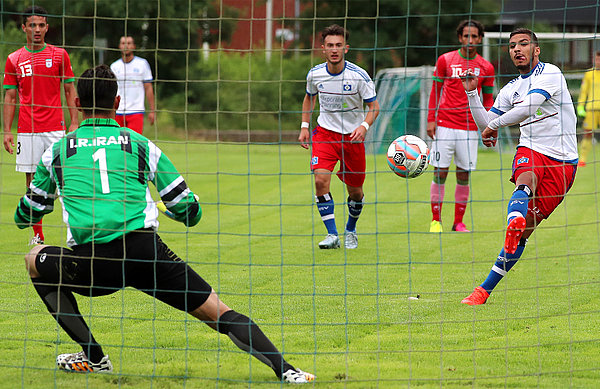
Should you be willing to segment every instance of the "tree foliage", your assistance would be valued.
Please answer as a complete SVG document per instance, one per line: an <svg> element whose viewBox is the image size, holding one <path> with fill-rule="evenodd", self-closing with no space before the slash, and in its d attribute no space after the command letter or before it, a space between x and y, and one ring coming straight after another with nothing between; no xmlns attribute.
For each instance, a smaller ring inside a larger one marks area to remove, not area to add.
<svg viewBox="0 0 600 389"><path fill-rule="evenodd" d="M148 60L155 76L158 105L161 115L182 128L225 128L296 129L307 70L321 60L320 53L313 51L313 41L323 27L333 23L344 25L350 32L351 60L368 69L372 76L378 69L394 66L415 66L434 63L438 55L458 46L455 29L460 20L473 17L489 25L495 20L498 6L495 0L448 1L434 0L335 0L325 1L301 0L304 4L301 25L300 48L309 49L300 54L289 51L268 63L260 52L243 55L212 51L209 60L202 59L202 43L218 44L231 38L241 11L234 8L220 8L222 2L209 0L79 0L33 0L23 4L23 0L0 0L3 37L3 57L23 44L25 38L20 30L22 10L32 2L46 8L50 14L47 41L65 47L71 55L75 74L79 74L87 67L119 59L118 42L121 35L132 35L136 41L138 54Z"/></svg>
<svg viewBox="0 0 600 389"><path fill-rule="evenodd" d="M499 7L498 2L491 0L458 1L454 0L389 0L367 1L359 0L316 2L317 10L307 6L302 17L308 18L303 22L302 37L304 47L311 47L313 32L319 41L318 33L326 26L335 23L345 26L350 32L349 45L361 62L369 63L371 73L382 68L398 66L419 66L425 64L434 64L437 56L458 46L457 38L455 30L460 21L466 19L476 19L489 26L493 25ZM317 18L313 30L313 16Z"/></svg>
<svg viewBox="0 0 600 389"><path fill-rule="evenodd" d="M2 0L2 28L15 25L20 28L24 8L32 3L46 8L49 13L48 23L50 28L46 38L47 42L65 47L73 58L85 58L81 63L97 65L102 57L104 63L110 63L119 58L118 43L121 36L130 35L134 37L137 47L136 53L149 61L156 79L175 80L184 80L189 63L197 60L203 37L208 37L203 31L221 31L219 38L226 41L231 37L232 23L231 19L221 20L220 15L236 16L235 11L230 9L221 10L214 2L206 0L133 1L129 0L64 1L42 0L23 4L23 0ZM26 39L22 35L17 42L19 47ZM75 69L76 75L84 69ZM168 89L163 92L169 94Z"/></svg>

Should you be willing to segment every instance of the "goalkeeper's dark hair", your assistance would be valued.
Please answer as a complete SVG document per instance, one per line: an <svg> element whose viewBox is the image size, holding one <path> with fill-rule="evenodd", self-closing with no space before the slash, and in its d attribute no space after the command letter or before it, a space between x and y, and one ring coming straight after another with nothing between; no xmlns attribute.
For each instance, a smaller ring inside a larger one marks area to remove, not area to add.
<svg viewBox="0 0 600 389"><path fill-rule="evenodd" d="M346 42L348 41L349 37L349 33L346 29L339 25L335 24L329 26L322 30L321 35L322 41L324 42L326 37L331 35L334 36L343 36Z"/></svg>
<svg viewBox="0 0 600 389"><path fill-rule="evenodd" d="M484 37L485 29L482 23L478 21L473 19L468 19L470 20L464 20L460 22L456 30L457 36L461 37L463 33L465 27L473 27L477 28L479 37Z"/></svg>
<svg viewBox="0 0 600 389"><path fill-rule="evenodd" d="M46 23L47 21L48 13L45 8L36 5L34 6L30 6L24 9L23 13L22 14L22 24L25 25L27 24L27 19L32 16L38 16L43 17L46 19Z"/></svg>
<svg viewBox="0 0 600 389"><path fill-rule="evenodd" d="M536 35L532 30L525 28L515 28L510 34L509 39L513 37L515 35L522 34L530 36L531 40L531 41L535 46L539 46L538 39Z"/></svg>
<svg viewBox="0 0 600 389"><path fill-rule="evenodd" d="M77 84L77 91L82 111L87 114L93 114L95 110L100 110L109 111L114 109L114 103L117 92L117 82L116 77L107 65L103 64L96 67L85 70L82 74Z"/></svg>

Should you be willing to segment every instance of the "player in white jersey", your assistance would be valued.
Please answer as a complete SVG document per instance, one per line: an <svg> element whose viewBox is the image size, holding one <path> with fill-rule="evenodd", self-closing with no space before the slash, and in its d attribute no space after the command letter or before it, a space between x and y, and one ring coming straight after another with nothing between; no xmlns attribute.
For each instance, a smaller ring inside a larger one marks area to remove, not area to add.
<svg viewBox="0 0 600 389"><path fill-rule="evenodd" d="M344 242L347 249L353 249L357 247L356 223L362 211L364 195L363 188L366 165L364 142L366 133L378 115L379 107L373 82L367 72L344 58L349 48L347 44L348 32L339 25L334 24L324 29L321 34L323 42L322 47L326 62L314 67L308 72L306 92L302 107L302 121L299 139L302 147L308 149L310 140L312 145L311 168L315 176L316 199L317 207L328 233L325 239L318 244L321 249L340 248L340 243L334 216L334 202L330 192L331 174L339 160L341 169L336 174L346 185L348 193L348 220L346 225ZM317 95L319 99L320 113L317 119L317 125L312 132L312 142L309 126ZM364 104L369 108L365 115Z"/></svg>
<svg viewBox="0 0 600 389"><path fill-rule="evenodd" d="M120 38L119 48L122 54L122 58L112 63L110 67L113 72L117 77L118 83L118 95L122 97L119 107L116 112L116 120L123 127L130 128L141 134L143 131L145 107L145 100L147 100L150 108L148 115L149 123L154 125L155 117L155 101L153 87L152 88L153 76L150 67L146 59L134 55L134 51L136 47L133 37L129 36L124 36Z"/></svg>
<svg viewBox="0 0 600 389"><path fill-rule="evenodd" d="M470 305L484 304L492 290L515 264L522 254L528 238L539 224L561 203L574 181L578 161L576 131L576 117L574 107L564 76L557 66L539 61L540 49L536 35L530 30L521 28L510 33L509 54L520 75L501 89L491 110L486 113L476 93L477 78L473 72L468 71L463 74L463 84L468 95L470 108L477 125L482 131L483 144L489 147L495 146L499 127L519 124L521 133L520 140L514 160L511 180L516 186L508 205L507 228L504 246L486 280L461 302Z"/></svg>

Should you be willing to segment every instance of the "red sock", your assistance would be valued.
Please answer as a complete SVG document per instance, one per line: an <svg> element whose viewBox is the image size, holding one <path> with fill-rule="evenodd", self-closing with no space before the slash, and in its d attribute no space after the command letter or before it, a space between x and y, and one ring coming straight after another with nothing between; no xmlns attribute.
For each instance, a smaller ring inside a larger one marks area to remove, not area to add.
<svg viewBox="0 0 600 389"><path fill-rule="evenodd" d="M43 242L44 238L42 227L42 220L41 220L32 226L34 233L34 235L38 235Z"/></svg>
<svg viewBox="0 0 600 389"><path fill-rule="evenodd" d="M432 214L432 220L441 221L441 210L443 202L445 188L445 184L438 184L432 181L430 193Z"/></svg>
<svg viewBox="0 0 600 389"><path fill-rule="evenodd" d="M457 184L455 191L455 216L454 223L455 225L463 221L463 217L465 213L468 201L469 195L469 185L463 185Z"/></svg>

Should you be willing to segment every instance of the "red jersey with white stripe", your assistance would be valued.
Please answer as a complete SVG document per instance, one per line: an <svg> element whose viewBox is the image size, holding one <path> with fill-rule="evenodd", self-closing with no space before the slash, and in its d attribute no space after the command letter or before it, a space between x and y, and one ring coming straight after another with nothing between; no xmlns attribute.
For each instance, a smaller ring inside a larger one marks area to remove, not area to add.
<svg viewBox="0 0 600 389"><path fill-rule="evenodd" d="M483 105L489 110L493 104L494 66L478 54L473 58L469 59L462 56L459 49L443 54L438 58L434 72L432 89L429 102L428 122L436 122L438 126L454 129L477 131L477 127L470 112L468 100L459 74L470 69L479 77L478 90L483 96Z"/></svg>
<svg viewBox="0 0 600 389"><path fill-rule="evenodd" d="M3 85L4 89L18 89L20 107L19 110L18 133L37 133L61 130L66 130L61 101L61 82L74 82L74 76L69 56L65 50L46 43L43 49L34 51L24 47L10 54L6 60Z"/></svg>

